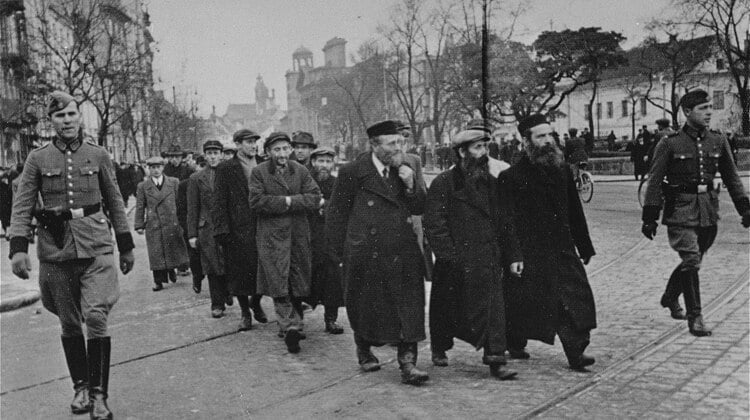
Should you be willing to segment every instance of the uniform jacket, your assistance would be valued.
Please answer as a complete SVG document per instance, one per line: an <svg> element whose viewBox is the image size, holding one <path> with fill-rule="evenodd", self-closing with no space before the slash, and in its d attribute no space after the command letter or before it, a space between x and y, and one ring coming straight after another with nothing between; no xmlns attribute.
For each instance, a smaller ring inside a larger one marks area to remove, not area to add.
<svg viewBox="0 0 750 420"><path fill-rule="evenodd" d="M207 167L189 177L187 188L187 238L198 238L198 246L201 258L201 265L205 274L214 275L225 275L224 257L219 245L215 242L213 224L211 217L211 208L216 204L215 189L215 178L216 168Z"/></svg>
<svg viewBox="0 0 750 420"><path fill-rule="evenodd" d="M579 329L590 329L596 326L594 298L580 257L592 257L595 253L570 168L566 165L561 169L550 172L535 165L526 156L517 164L499 175L499 196L511 204L516 234L521 245L524 267L521 279L510 278L505 282L506 312L509 328L528 338L541 340L550 344L554 342L555 329L562 309Z"/></svg>
<svg viewBox="0 0 750 420"><path fill-rule="evenodd" d="M283 174L279 172L272 161L267 161L252 169L250 187L250 205L257 215L257 227L256 240L258 252L258 292L273 297L292 296L301 297L310 296L311 268L311 253L309 224L307 218L309 213L319 208L321 197L319 188L306 168L297 162L289 161ZM291 205L287 208L285 196L291 197Z"/></svg>
<svg viewBox="0 0 750 420"><path fill-rule="evenodd" d="M170 269L186 266L189 262L182 229L179 224L176 213L176 199L179 180L165 175L161 189L158 189L150 177L138 184L136 196L135 229L145 229L150 268L152 271Z"/></svg>
<svg viewBox="0 0 750 420"><path fill-rule="evenodd" d="M226 278L229 291L234 295L243 296L251 295L256 293L257 264L256 227L256 216L249 203L249 181L245 175L239 158L235 157L219 164L216 170L215 191L215 205L210 209L215 238L218 239L224 251Z"/></svg>
<svg viewBox="0 0 750 420"><path fill-rule="evenodd" d="M439 330L468 342L478 348L486 346L493 350L504 350L506 346L505 329L505 308L502 284L503 271L512 262L522 261L519 244L514 231L510 209L506 200L497 194L497 181L492 177L483 185L465 179L463 171L458 166L442 173L433 181L428 192L423 220L426 234L437 258L431 295L430 327L432 332Z"/></svg>
<svg viewBox="0 0 750 420"><path fill-rule="evenodd" d="M45 208L79 209L84 206L102 204L109 210L109 220L102 211L66 222L64 244L61 249L56 246L51 234L42 228L38 229L37 253L41 262L59 262L73 259L90 258L113 252L113 242L109 224L114 228L119 250L123 252L133 248L123 201L116 180L115 169L105 149L80 137L68 145L59 138L31 152L26 160L14 199L9 235L13 252L13 237L28 238L31 233L32 210L37 206L39 193ZM21 247L25 253L26 245Z"/></svg>
<svg viewBox="0 0 750 420"><path fill-rule="evenodd" d="M343 271L347 312L352 329L365 340L376 343L416 342L424 339L424 267L423 260L411 222L411 216L423 214L426 191L423 183L415 182L415 190L408 194L396 171L391 169L387 182L377 171L370 152L361 155L353 162L341 167L326 215L326 235L336 256L343 264Z"/></svg>
<svg viewBox="0 0 750 420"><path fill-rule="evenodd" d="M654 154L654 158L649 175L649 182L644 206L664 207L662 223L669 226L695 227L716 225L719 218L718 212L719 206L718 191L714 190L699 194L679 192L671 193L669 187L694 186L700 185L713 187L713 181L717 170L721 175L722 179L735 205L740 213L744 211L739 203L748 201L726 138L722 135L706 129L699 131L685 125L680 131L665 138L657 144ZM664 197L662 183L665 179L669 186L664 190L668 192Z"/></svg>

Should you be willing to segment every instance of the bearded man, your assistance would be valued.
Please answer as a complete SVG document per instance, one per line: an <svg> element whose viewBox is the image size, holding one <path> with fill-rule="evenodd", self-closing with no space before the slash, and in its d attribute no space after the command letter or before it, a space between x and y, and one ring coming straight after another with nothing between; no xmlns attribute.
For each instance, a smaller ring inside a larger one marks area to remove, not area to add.
<svg viewBox="0 0 750 420"><path fill-rule="evenodd" d="M584 213L573 180L573 175L552 135L552 129L544 116L536 114L522 120L518 125L527 152L517 164L499 175L499 197L511 204L515 231L520 242L524 265L521 279L508 279L504 286L508 334L508 348L512 358L526 359L530 357L525 348L528 339L535 339L553 345L555 335L559 336L571 369L582 371L595 362L594 358L583 354L590 341L590 330L597 326L594 300L584 267L595 253L589 234Z"/></svg>
<svg viewBox="0 0 750 420"><path fill-rule="evenodd" d="M502 281L504 266L515 276L519 276L523 265L506 200L497 194L497 183L490 172L488 150L489 136L482 130L464 130L451 139L457 162L453 168L440 174L432 183L427 196L424 218L425 232L437 257L434 273L429 316L432 353L432 361L437 366L448 366L446 351L452 348L454 336L484 350L483 363L489 366L491 375L502 380L515 378L516 372L502 370L501 366L506 364L506 325Z"/></svg>

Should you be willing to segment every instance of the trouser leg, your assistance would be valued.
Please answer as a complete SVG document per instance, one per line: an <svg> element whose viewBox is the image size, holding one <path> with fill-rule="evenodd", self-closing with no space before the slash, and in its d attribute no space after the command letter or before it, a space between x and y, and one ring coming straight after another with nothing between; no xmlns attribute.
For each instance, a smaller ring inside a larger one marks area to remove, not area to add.
<svg viewBox="0 0 750 420"><path fill-rule="evenodd" d="M216 309L225 310L225 305L226 297L224 287L225 280L223 275L209 274L208 276L209 290L211 302L211 310Z"/></svg>
<svg viewBox="0 0 750 420"><path fill-rule="evenodd" d="M41 299L44 307L49 311L57 316L60 323L63 337L75 337L84 335L82 324L83 317L80 304L80 285L76 273L74 260L58 263L40 262L39 281Z"/></svg>
<svg viewBox="0 0 750 420"><path fill-rule="evenodd" d="M284 297L277 297L273 299L275 311L279 325L280 331L285 332L291 329L294 329L298 331L302 329L302 320L297 309L296 310L289 295Z"/></svg>
<svg viewBox="0 0 750 420"><path fill-rule="evenodd" d="M160 285L168 282L168 277L167 270L152 270L154 282L156 285Z"/></svg>
<svg viewBox="0 0 750 420"><path fill-rule="evenodd" d="M237 296L236 296L241 312L242 316L250 316L251 312L250 313L251 305L250 300L248 296L243 295L239 295Z"/></svg>

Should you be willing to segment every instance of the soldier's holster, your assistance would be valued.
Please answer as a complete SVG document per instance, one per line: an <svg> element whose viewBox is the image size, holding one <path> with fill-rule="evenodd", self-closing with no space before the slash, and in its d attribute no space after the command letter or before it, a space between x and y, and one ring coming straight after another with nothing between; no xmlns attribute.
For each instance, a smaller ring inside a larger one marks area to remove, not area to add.
<svg viewBox="0 0 750 420"><path fill-rule="evenodd" d="M54 243L58 249L64 248L65 231L69 220L80 218L93 214L99 211L101 207L100 203L76 209L64 209L60 206L35 211L34 215L42 228L48 231L53 238Z"/></svg>

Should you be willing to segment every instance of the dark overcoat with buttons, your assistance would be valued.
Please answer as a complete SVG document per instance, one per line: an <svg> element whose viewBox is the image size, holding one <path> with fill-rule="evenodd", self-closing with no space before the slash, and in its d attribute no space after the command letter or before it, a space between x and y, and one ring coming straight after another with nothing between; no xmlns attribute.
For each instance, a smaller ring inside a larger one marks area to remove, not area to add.
<svg viewBox="0 0 750 420"><path fill-rule="evenodd" d="M520 336L552 344L561 315L565 314L578 330L588 330L596 327L596 318L594 298L581 259L595 255L582 206L575 187L571 170L567 165L559 169L544 168L532 164L526 155L518 163L500 174L498 181L500 198L508 201L511 205L516 235L520 242L524 265L521 279L508 278L504 285L508 329Z"/></svg>
<svg viewBox="0 0 750 420"><path fill-rule="evenodd" d="M665 179L669 186L694 188L698 185L712 188L715 175L718 171L735 205L747 197L742 183L738 175L728 142L722 134L705 129L699 131L686 125L678 132L670 135L659 142L655 149L653 162L649 174L649 183L646 193L645 206L664 206L662 223L668 226L703 227L716 225L719 218L719 191L714 189L700 194L684 192L677 192L664 197L661 183Z"/></svg>
<svg viewBox="0 0 750 420"><path fill-rule="evenodd" d="M312 274L311 295L308 303L314 306L319 303L332 307L339 307L344 306L343 293L343 287L340 273L325 236L325 215L336 180L335 176L330 176L325 180L316 181L320 189L322 197L325 201L324 207L311 213L308 217L311 235L312 259Z"/></svg>
<svg viewBox="0 0 750 420"><path fill-rule="evenodd" d="M430 311L430 328L433 339L439 334L448 339L455 337L464 340L479 349L485 347L490 351L501 352L506 349L506 321L502 281L503 271L513 262L523 261L515 234L507 200L497 194L497 183L494 177L483 183L466 179L462 170L455 166L451 169L442 173L432 182L428 193L423 220L425 231L437 260L433 277Z"/></svg>
<svg viewBox="0 0 750 420"><path fill-rule="evenodd" d="M135 229L145 229L150 271L170 269L186 266L189 262L186 245L184 241L183 232L178 220L176 212L176 199L179 180L165 175L161 189L157 188L151 177L138 184L136 196Z"/></svg>
<svg viewBox="0 0 750 420"><path fill-rule="evenodd" d="M418 342L425 339L424 320L424 263L411 222L411 216L423 214L426 193L423 182L415 181L415 190L408 194L396 170L391 170L387 182L377 171L370 152L360 155L355 161L340 168L337 181L326 215L326 235L338 260L342 262L347 312L351 327L359 337L372 343Z"/></svg>
<svg viewBox="0 0 750 420"><path fill-rule="evenodd" d="M188 238L198 238L198 248L200 253L201 265L204 273L210 275L225 275L225 268L223 251L215 241L213 223L211 216L211 208L216 204L215 189L215 168L208 167L195 173L188 179L187 192L187 218L186 222Z"/></svg>

